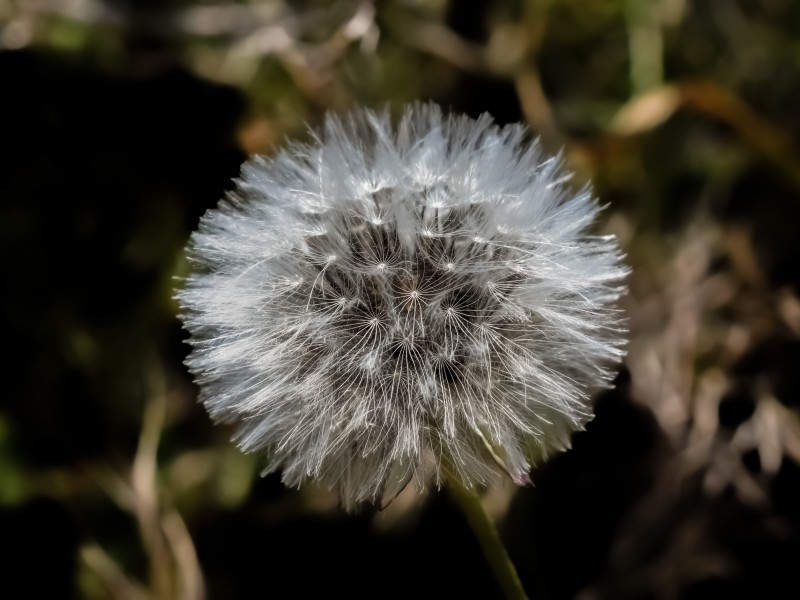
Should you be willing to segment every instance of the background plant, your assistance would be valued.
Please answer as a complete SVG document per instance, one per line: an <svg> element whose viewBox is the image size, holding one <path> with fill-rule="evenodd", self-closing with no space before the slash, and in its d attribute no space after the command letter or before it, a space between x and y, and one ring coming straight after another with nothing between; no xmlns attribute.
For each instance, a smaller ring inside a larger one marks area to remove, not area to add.
<svg viewBox="0 0 800 600"><path fill-rule="evenodd" d="M628 310L633 330L629 359L615 393L597 398L597 417L572 450L538 472L537 488L511 496L509 486L487 496L527 588L563 598L589 592L615 598L711 595L778 597L791 584L798 547L798 338L800 334L796 232L800 181L798 158L798 5L787 0L487 2L469 10L455 2L223 3L0 1L0 77L4 92L0 227L6 277L2 307L9 381L0 408L0 514L8 571L32 591L99 597L251 596L290 578L304 581L309 594L339 592L352 596L497 592L464 523L442 496L405 511L402 496L388 512L343 520L325 490L286 493L274 479L258 479L256 462L228 445L229 431L212 429L181 366L184 351L171 297L172 275L183 272L182 248L199 215L215 203L248 152L269 152L286 135L299 136L327 110L428 98L472 115L488 110L501 122L526 120L550 150L563 146L577 184L591 179L601 200L610 203L604 227L620 236L635 272ZM447 551L462 568L449 574L435 558ZM253 554L241 542L255 535L265 541Z"/></svg>

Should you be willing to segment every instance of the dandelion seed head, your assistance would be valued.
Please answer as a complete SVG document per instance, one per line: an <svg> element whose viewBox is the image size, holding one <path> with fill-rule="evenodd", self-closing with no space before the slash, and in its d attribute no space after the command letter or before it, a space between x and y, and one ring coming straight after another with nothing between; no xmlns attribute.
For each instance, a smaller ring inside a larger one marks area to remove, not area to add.
<svg viewBox="0 0 800 600"><path fill-rule="evenodd" d="M567 448L572 434L591 419L590 394L608 383L621 356L624 331L615 302L624 291L625 268L614 238L588 232L600 209L588 190L574 191L559 158L545 157L537 143L529 143L521 126L496 127L489 118L445 117L434 104L409 107L395 128L388 117L363 110L343 120L330 116L311 144L290 146L272 159L258 157L245 164L235 191L205 215L189 246L193 270L178 295L193 350L186 361L200 387L202 401L214 420L235 424L239 448L266 454L267 472L280 469L285 483L293 487L315 478L337 489L347 509L366 501L389 501L413 478L423 484L447 474L469 487L490 484L504 471L517 483L525 483L531 467L552 453Z"/></svg>

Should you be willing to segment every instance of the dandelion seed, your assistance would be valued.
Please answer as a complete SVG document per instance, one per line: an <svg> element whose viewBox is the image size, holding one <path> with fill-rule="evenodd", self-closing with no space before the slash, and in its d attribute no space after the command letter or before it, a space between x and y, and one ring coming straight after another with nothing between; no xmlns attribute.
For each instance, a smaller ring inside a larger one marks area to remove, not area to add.
<svg viewBox="0 0 800 600"><path fill-rule="evenodd" d="M587 233L600 209L588 190L572 191L559 159L544 156L537 143L527 143L523 126L496 127L489 118L445 117L435 105L415 105L394 128L388 117L363 110L342 121L330 116L312 144L292 146L272 159L259 157L245 164L235 192L205 215L188 251L194 269L178 296L193 349L187 363L201 389L201 399L214 420L235 423L239 448L267 454L267 472L280 469L285 483L293 487L315 478L335 487L349 510L362 501L388 501L414 477L423 484L447 475L468 488L493 482L504 470L516 483L524 484L533 465L569 445L571 435L591 419L590 394L608 383L621 356L624 330L614 304L624 290L625 271L615 239Z"/></svg>

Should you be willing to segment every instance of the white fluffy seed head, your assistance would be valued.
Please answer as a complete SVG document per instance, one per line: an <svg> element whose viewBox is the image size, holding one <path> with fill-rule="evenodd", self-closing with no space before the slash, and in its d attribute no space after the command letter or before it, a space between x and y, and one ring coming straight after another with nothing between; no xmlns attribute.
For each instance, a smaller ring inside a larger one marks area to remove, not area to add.
<svg viewBox="0 0 800 600"><path fill-rule="evenodd" d="M245 451L262 451L268 456L267 472L280 468L287 486L315 478L337 488L346 509L366 500L388 502L414 477L422 483L448 475L468 486L488 484L503 470L517 483L526 483L532 464L569 445L571 434L591 419L590 393L608 383L621 356L624 330L614 304L624 290L625 269L615 239L586 233L600 209L587 190L571 192L559 157L544 157L537 143L527 143L523 126L496 127L489 118L445 117L435 105L414 105L394 128L388 117L363 110L343 121L331 116L310 145L294 145L271 159L258 157L245 164L235 192L204 216L189 249L193 270L178 295L193 350L186 361L201 389L201 399L215 421L235 423L237 444Z"/></svg>

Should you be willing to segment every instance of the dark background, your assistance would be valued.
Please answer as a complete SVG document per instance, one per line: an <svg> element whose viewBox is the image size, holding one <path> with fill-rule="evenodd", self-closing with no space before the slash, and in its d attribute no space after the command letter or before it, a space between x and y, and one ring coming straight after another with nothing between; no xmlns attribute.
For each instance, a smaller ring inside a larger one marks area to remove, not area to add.
<svg viewBox="0 0 800 600"><path fill-rule="evenodd" d="M4 279L0 308L5 387L0 398L0 565L3 597L98 598L202 598L305 597L499 597L499 591L466 524L444 493L405 493L387 511L345 516L325 489L284 490L279 475L259 478L263 458L242 455L227 441L232 431L211 425L182 362L187 352L172 296L176 277L186 272L182 249L204 211L215 205L249 153L269 153L287 137L303 137L324 113L361 104L395 109L414 99L429 99L474 116L488 110L500 122L526 121L548 149L561 149L579 184L590 181L607 208L601 228L618 235L634 271L625 305L631 327L630 353L614 391L596 399L596 418L568 451L532 473L535 487L515 491L509 483L485 496L531 598L796 598L800 543L800 154L800 4L791 0L603 0L315 2L80 2L0 0L0 251Z"/></svg>

